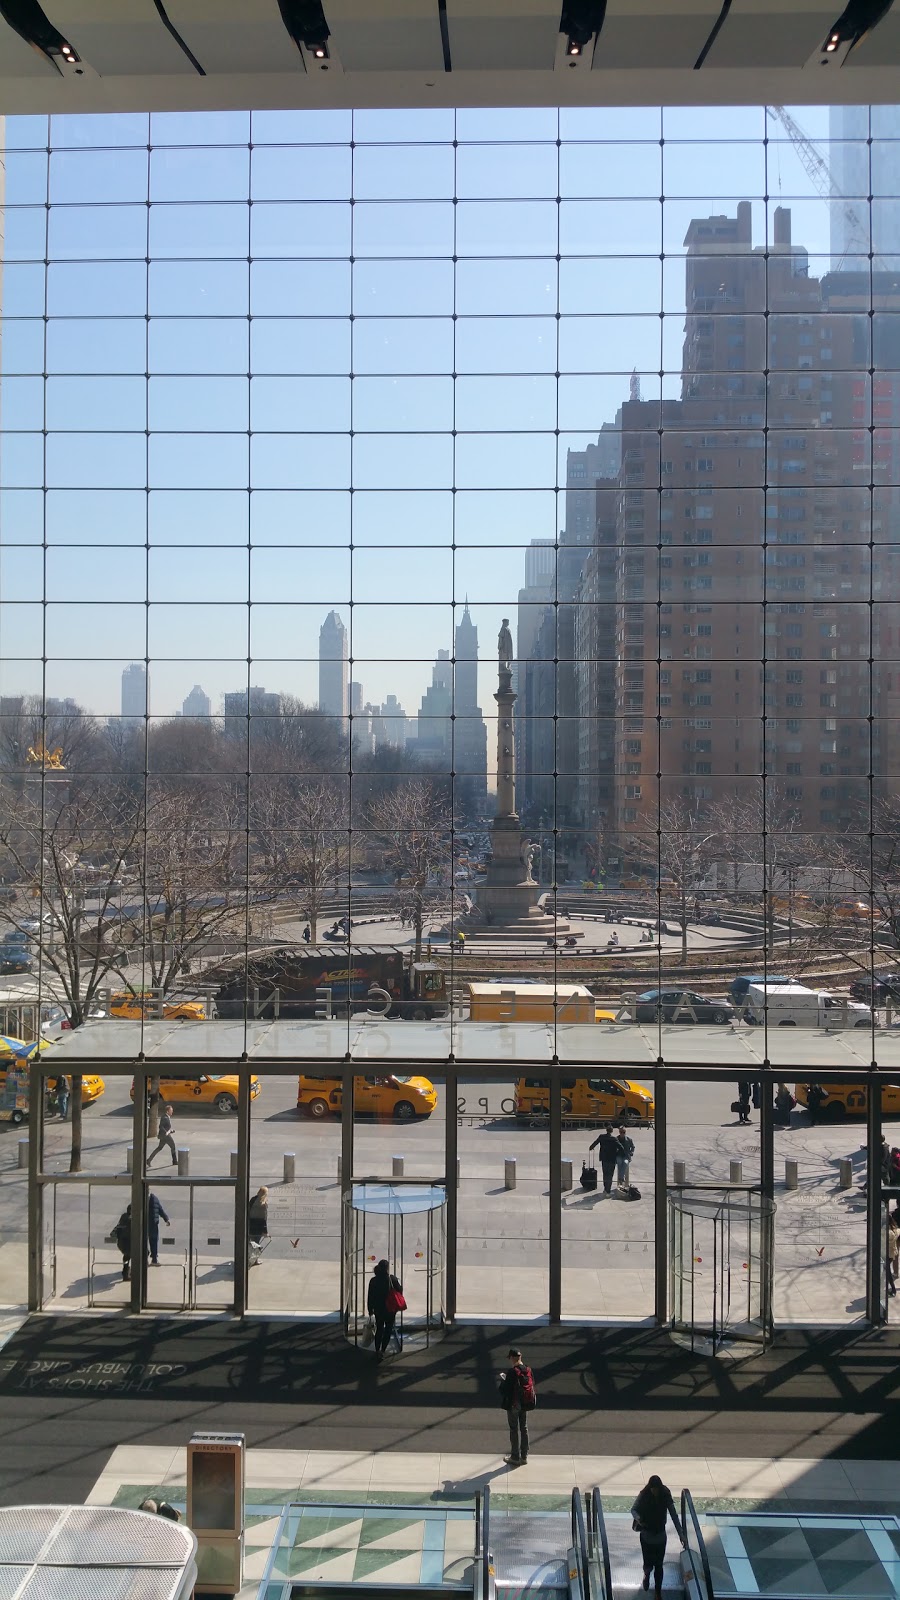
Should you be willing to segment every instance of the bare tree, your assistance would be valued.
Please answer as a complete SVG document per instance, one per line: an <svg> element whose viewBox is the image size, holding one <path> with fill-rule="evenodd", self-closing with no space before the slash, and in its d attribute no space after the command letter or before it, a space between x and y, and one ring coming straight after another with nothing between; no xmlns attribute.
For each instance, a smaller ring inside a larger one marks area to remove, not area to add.
<svg viewBox="0 0 900 1600"><path fill-rule="evenodd" d="M867 940L883 935L885 964L900 967L900 951L887 940L900 940L900 796L890 794L873 798L871 810L866 806L855 823L836 840L835 856L838 863L862 889L856 888L854 895L866 909L850 920L843 919L842 932L846 940L848 932L864 933ZM860 965L869 970L871 959L870 955Z"/></svg>
<svg viewBox="0 0 900 1600"><path fill-rule="evenodd" d="M424 915L428 889L433 879L443 878L451 859L451 811L441 784L418 776L374 799L369 812L369 826L384 842L391 857L396 884L408 909L415 936L415 960L421 959Z"/></svg>
<svg viewBox="0 0 900 1600"><path fill-rule="evenodd" d="M715 812L716 846L725 856L733 880L737 880L746 892L758 893L761 897L766 947L770 950L774 944L776 922L780 910L787 909L789 926L792 926L798 876L809 866L816 864L817 852L815 844L802 829L799 809L776 781L768 780L757 785L748 793L722 803Z"/></svg>
<svg viewBox="0 0 900 1600"><path fill-rule="evenodd" d="M120 915L114 900L114 885L126 862L135 856L142 825L142 814L132 795L113 782L61 779L51 782L38 771L31 779L15 775L0 785L0 840L21 882L30 886L31 902L27 910L6 909L7 919L24 934L30 933L29 918L38 917L41 925L38 941L41 967L54 975L71 1027L78 1028L90 1014L113 972L118 978L122 960ZM70 1171L81 1171L82 1115L82 1077L72 1075L72 1136Z"/></svg>
<svg viewBox="0 0 900 1600"><path fill-rule="evenodd" d="M0 766L12 770L39 772L46 758L52 758L54 770L96 771L102 763L97 759L102 741L96 720L74 702L47 702L47 711L40 696L33 695L5 701L4 715L0 724Z"/></svg>
<svg viewBox="0 0 900 1600"><path fill-rule="evenodd" d="M667 880L668 893L675 902L682 935L682 963L687 959L687 930L691 910L714 858L715 829L707 813L696 803L676 797L663 802L659 810L659 836L653 847L653 856L658 862L662 881Z"/></svg>
<svg viewBox="0 0 900 1600"><path fill-rule="evenodd" d="M144 981L164 995L190 967L211 938L243 923L248 893L258 899L269 892L264 884L249 891L246 879L246 826L241 791L226 779L212 779L202 783L151 781L147 788L144 838L137 862L138 893L142 925L133 930L142 955Z"/></svg>
<svg viewBox="0 0 900 1600"><path fill-rule="evenodd" d="M251 827L266 859L273 883L286 891L300 915L309 923L311 943L318 940L318 924L326 905L345 880L350 857L348 819L345 786L338 781L325 778L277 778L256 783L251 809Z"/></svg>

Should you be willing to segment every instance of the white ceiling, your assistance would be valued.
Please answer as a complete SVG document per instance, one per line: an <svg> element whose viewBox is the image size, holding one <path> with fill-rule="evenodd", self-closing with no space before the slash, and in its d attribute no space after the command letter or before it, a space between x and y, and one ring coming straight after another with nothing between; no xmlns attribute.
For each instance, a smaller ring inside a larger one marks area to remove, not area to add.
<svg viewBox="0 0 900 1600"><path fill-rule="evenodd" d="M161 20L152 0L42 0L44 12L83 59L83 76L61 76L0 19L0 113L355 106L619 104L891 103L900 98L900 5L891 12L838 70L807 63L844 7L841 0L735 0L701 69L695 63L722 9L722 0L610 0L593 59L572 69L559 47L560 0L446 0L446 32L452 70L446 71L438 0L323 0L336 57L325 70L306 66L284 28L276 0L163 0L171 22L206 73L201 77Z"/></svg>

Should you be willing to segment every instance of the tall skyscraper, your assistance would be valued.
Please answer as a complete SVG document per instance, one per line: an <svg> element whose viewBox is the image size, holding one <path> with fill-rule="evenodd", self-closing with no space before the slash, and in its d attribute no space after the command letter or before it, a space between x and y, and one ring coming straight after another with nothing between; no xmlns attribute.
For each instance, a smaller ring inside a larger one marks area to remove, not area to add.
<svg viewBox="0 0 900 1600"><path fill-rule="evenodd" d="M182 717L190 719L208 719L211 713L211 700L205 693L200 685L194 685L192 689L183 702L182 709Z"/></svg>
<svg viewBox="0 0 900 1600"><path fill-rule="evenodd" d="M830 204L830 241L833 270L861 268L859 257L868 253L870 234L868 195L873 194L871 210L871 241L875 270L900 270L900 208L895 200L884 198L894 190L887 182L890 164L895 164L898 144L879 142L900 140L900 105L872 106L871 111L871 133L874 143L868 145L870 108L863 105L832 106L829 111L830 144L821 148L831 173L834 195Z"/></svg>
<svg viewBox="0 0 900 1600"><path fill-rule="evenodd" d="M149 713L149 686L147 669L143 663L131 663L123 671L121 677L121 714L123 718L142 719Z"/></svg>
<svg viewBox="0 0 900 1600"><path fill-rule="evenodd" d="M466 603L462 617L455 631L455 651L453 767L458 776L464 780L471 795L472 810L478 816L485 816L487 807L487 732L482 711L478 702L478 634Z"/></svg>
<svg viewBox="0 0 900 1600"><path fill-rule="evenodd" d="M350 682L350 713L355 716L362 714L364 703L363 686L361 682L355 681Z"/></svg>
<svg viewBox="0 0 900 1600"><path fill-rule="evenodd" d="M417 749L423 758L449 772L452 750L453 669L449 650L439 650L432 672L432 681L422 697L418 717L418 736Z"/></svg>
<svg viewBox="0 0 900 1600"><path fill-rule="evenodd" d="M349 655L347 631L338 613L332 609L328 614L320 629L319 640L319 710L328 715L344 720L348 718L350 709Z"/></svg>

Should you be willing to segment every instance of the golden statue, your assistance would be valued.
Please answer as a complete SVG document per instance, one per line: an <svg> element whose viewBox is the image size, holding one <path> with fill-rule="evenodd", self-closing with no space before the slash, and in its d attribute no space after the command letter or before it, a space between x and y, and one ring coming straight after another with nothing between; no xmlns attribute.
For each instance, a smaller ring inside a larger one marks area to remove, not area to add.
<svg viewBox="0 0 900 1600"><path fill-rule="evenodd" d="M51 768L55 770L64 770L63 758L63 750L60 745L51 751L47 751L45 744L41 741L34 747L29 747L26 759L27 764L34 765L40 765L45 768Z"/></svg>

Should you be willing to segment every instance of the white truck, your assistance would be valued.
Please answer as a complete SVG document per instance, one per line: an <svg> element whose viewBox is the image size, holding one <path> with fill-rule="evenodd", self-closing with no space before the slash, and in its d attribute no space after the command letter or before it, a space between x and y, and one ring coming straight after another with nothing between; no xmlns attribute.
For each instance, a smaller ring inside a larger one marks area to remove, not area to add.
<svg viewBox="0 0 900 1600"><path fill-rule="evenodd" d="M789 984L751 984L747 992L744 1015L746 1021L754 1025L767 1022L768 1026L790 1026L818 1028L872 1027L872 1011L868 1005L835 996L824 990L813 990L793 981Z"/></svg>

